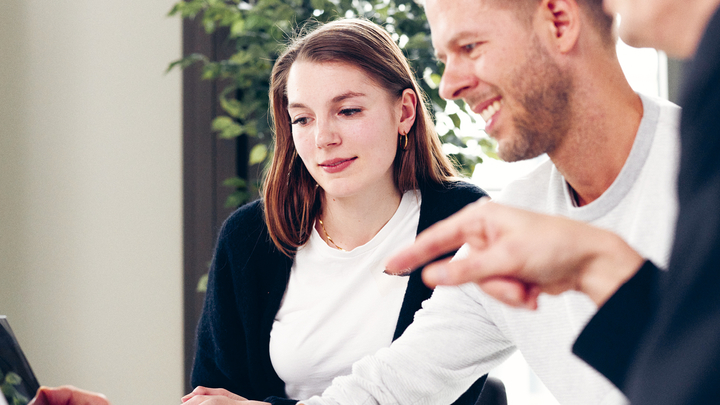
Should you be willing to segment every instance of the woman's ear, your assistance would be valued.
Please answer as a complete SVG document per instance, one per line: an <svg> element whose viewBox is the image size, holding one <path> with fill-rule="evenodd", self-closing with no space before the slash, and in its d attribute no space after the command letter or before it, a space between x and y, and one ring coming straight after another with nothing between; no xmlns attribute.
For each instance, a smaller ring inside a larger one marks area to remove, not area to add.
<svg viewBox="0 0 720 405"><path fill-rule="evenodd" d="M398 133L407 134L415 123L418 99L417 94L410 88L404 90L401 97Z"/></svg>
<svg viewBox="0 0 720 405"><path fill-rule="evenodd" d="M581 23L581 10L576 0L543 0L540 7L538 17L540 21L536 21L548 35L548 39L553 47L558 51L562 53L567 53L575 47L579 38Z"/></svg>

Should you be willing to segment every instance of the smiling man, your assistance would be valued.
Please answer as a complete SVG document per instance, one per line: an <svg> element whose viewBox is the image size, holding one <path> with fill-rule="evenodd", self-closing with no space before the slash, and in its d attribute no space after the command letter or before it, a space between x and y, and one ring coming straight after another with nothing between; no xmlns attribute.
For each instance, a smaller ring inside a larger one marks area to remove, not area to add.
<svg viewBox="0 0 720 405"><path fill-rule="evenodd" d="M470 245L468 257L451 263L441 262L425 267L424 279L431 284L457 284L473 281L498 298L512 305L532 308L543 305L541 292L556 294L566 290L577 290L585 293L601 307L576 341L573 350L624 390L634 405L720 404L720 301L717 296L720 285L720 115L720 0L605 0L605 7L622 15L621 37L632 45L657 47L678 58L693 58L686 67L681 103L683 107L681 131L682 145L678 184L679 212L668 272L659 271L655 260L646 260L614 234L574 221L515 209L492 203L473 205L419 236L415 244L389 260L388 270L395 271L427 262L442 252L466 242Z"/></svg>
<svg viewBox="0 0 720 405"><path fill-rule="evenodd" d="M509 185L497 200L516 207L572 218L614 231L638 251L663 266L667 264L676 212L675 180L677 163L679 108L668 102L635 93L626 81L616 55L612 18L605 14L601 0L426 0L425 6L438 59L446 64L439 92L446 99L462 99L487 122L485 130L498 141L500 157L508 161L530 159L546 152L550 159L527 176ZM584 295L572 292L553 297L542 296L539 311L512 309L486 295L475 283L454 287L439 287L416 315L413 325L390 347L355 364L351 376L337 378L321 398L310 398L305 404L401 403L449 404L477 378L505 360L514 351L519 349L539 377L561 404L626 404L626 398L606 379L571 353L572 345L581 329L596 311L596 305ZM475 222L465 221L466 227L480 227Z"/></svg>

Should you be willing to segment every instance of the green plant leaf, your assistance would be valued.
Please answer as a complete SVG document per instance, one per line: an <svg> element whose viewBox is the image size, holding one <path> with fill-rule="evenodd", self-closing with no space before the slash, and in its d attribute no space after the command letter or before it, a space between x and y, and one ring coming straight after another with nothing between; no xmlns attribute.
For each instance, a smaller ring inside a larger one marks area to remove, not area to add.
<svg viewBox="0 0 720 405"><path fill-rule="evenodd" d="M478 142L480 146L483 153L487 156L493 159L500 160L500 159L497 153L497 142L490 138L481 138Z"/></svg>
<svg viewBox="0 0 720 405"><path fill-rule="evenodd" d="M268 149L265 144L259 143L261 144L257 144L251 149L249 157L249 165L257 164L263 162L266 158L268 154Z"/></svg>
<svg viewBox="0 0 720 405"><path fill-rule="evenodd" d="M247 184L246 180L238 177L233 177L231 178L225 179L222 184L227 187L242 188L246 188Z"/></svg>
<svg viewBox="0 0 720 405"><path fill-rule="evenodd" d="M233 37L237 37L244 33L245 31L245 24L244 20L242 20L238 19L232 23L230 30L230 36Z"/></svg>
<svg viewBox="0 0 720 405"><path fill-rule="evenodd" d="M202 275L198 281L196 288L196 291L200 293L204 293L207 291L208 279L209 275L207 273L203 275Z"/></svg>
<svg viewBox="0 0 720 405"><path fill-rule="evenodd" d="M229 195L225 202L224 207L227 208L236 208L244 204L250 200L250 192L242 190L237 190Z"/></svg>
<svg viewBox="0 0 720 405"><path fill-rule="evenodd" d="M454 114L449 114L448 117L452 120L453 124L456 128L459 128L461 124L461 122L460 118L457 113L452 113Z"/></svg>
<svg viewBox="0 0 720 405"><path fill-rule="evenodd" d="M14 372L11 371L6 374L5 379L6 382L12 385L18 385L22 383L22 379L19 375Z"/></svg>
<svg viewBox="0 0 720 405"><path fill-rule="evenodd" d="M173 68L178 67L181 69L184 69L192 65L197 62L208 62L208 58L203 55L194 53L183 58L175 61L171 62L166 70L166 73L170 72Z"/></svg>
<svg viewBox="0 0 720 405"><path fill-rule="evenodd" d="M235 121L231 118L227 116L219 116L214 119L212 123L212 130L215 131L221 131L233 125L236 125Z"/></svg>
<svg viewBox="0 0 720 405"><path fill-rule="evenodd" d="M221 116L214 119L212 125L212 130L219 132L219 137L223 139L231 139L237 137L243 133L243 127L240 125L230 117L226 116Z"/></svg>

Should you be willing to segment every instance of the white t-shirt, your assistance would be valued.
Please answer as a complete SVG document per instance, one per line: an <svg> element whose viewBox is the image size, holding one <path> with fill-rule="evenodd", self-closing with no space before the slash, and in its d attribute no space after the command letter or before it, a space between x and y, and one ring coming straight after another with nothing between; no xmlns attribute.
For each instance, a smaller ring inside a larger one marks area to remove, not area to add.
<svg viewBox="0 0 720 405"><path fill-rule="evenodd" d="M626 403L626 399L607 379L572 354L571 345L597 308L587 296L577 292L569 292L556 296L540 295L538 311L511 308L489 297L474 282L457 287L438 287L403 335L389 347L352 365L354 374L337 378L323 395L302 402L307 405L352 404L450 404L479 377L498 365L518 348L538 376L561 404L614 405ZM503 203L552 214L563 215L614 231L634 248L660 266L667 265L677 211L676 181L679 153L679 107L660 99L641 96L645 111L630 154L617 179L601 197L586 206L576 207L568 191L567 183L550 161L508 186L499 199Z"/></svg>
<svg viewBox="0 0 720 405"><path fill-rule="evenodd" d="M420 213L421 195L416 191L408 191L403 196L396 212L386 225L367 243L350 251L341 251L328 245L314 229L308 242L298 250L293 264L287 289L271 331L269 352L274 369L286 385L286 393L289 398L304 398L320 394L330 385L333 378L350 373L352 364L363 357L391 344L409 278L384 275L384 260L397 250L412 243L416 236Z"/></svg>

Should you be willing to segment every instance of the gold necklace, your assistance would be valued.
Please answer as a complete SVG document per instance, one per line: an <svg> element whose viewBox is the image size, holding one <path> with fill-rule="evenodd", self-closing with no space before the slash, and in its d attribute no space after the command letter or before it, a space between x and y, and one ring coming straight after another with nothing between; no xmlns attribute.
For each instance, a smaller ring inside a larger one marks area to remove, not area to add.
<svg viewBox="0 0 720 405"><path fill-rule="evenodd" d="M319 222L328 241L330 243L336 248L341 251L345 251L344 249L339 246L335 243L327 232L325 228L322 220L318 218L318 222Z"/></svg>

